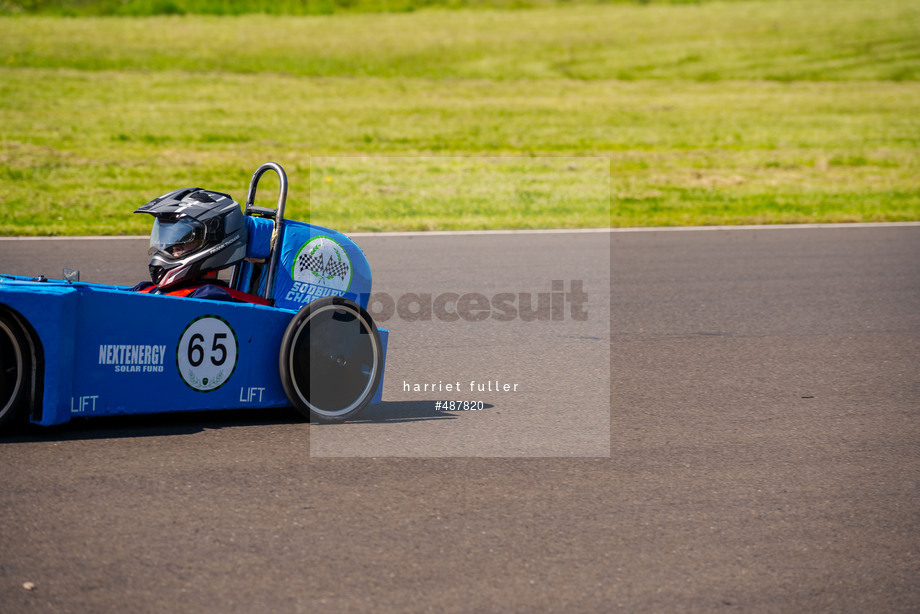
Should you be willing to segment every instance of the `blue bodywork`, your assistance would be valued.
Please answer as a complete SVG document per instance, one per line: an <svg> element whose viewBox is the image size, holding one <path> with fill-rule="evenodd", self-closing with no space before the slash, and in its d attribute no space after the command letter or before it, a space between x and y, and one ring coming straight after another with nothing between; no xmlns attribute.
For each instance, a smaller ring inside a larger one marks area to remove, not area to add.
<svg viewBox="0 0 920 614"><path fill-rule="evenodd" d="M369 265L361 249L344 235L326 228L285 220L273 290L274 306L208 300L133 292L128 287L0 275L0 308L11 314L30 336L39 359L32 375L29 416L33 424L50 425L65 423L74 417L256 407L261 408L290 406L279 375L279 349L288 324L302 306L325 295L344 296L366 308L372 283ZM250 223L249 257L265 258L272 223L249 217ZM264 288L267 280L258 276L257 266L247 262L240 268L238 287ZM379 329L384 369L388 331ZM370 403L380 402L382 380Z"/></svg>

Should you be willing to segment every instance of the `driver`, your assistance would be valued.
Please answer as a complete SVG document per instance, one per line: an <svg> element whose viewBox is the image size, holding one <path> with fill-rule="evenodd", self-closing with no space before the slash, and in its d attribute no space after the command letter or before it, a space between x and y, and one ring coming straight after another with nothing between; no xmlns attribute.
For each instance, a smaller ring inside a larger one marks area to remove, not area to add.
<svg viewBox="0 0 920 614"><path fill-rule="evenodd" d="M269 304L262 299L230 288L217 277L219 271L239 263L246 257L248 236L247 223L239 205L229 195L199 188L183 188L166 194L137 209L134 213L148 213L155 217L148 253L152 258L148 264L152 282L141 282L132 290L141 292L217 300L251 302Z"/></svg>

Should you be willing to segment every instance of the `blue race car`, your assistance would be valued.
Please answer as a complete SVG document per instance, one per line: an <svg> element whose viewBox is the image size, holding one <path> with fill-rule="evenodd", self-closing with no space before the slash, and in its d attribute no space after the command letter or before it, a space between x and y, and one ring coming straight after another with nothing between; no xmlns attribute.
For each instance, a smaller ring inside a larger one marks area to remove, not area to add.
<svg viewBox="0 0 920 614"><path fill-rule="evenodd" d="M327 228L283 219L288 179L278 163L265 163L253 174L244 210L227 195L194 187L171 192L136 210L155 216L150 249L151 280L134 288L79 282L79 273L66 271L62 281L0 274L0 425L19 413L35 424L55 426L76 417L219 409L295 406L307 418L322 422L340 422L356 415L369 404L380 402L388 332L377 328L366 310L372 283L369 265L361 249L345 236ZM278 173L280 185L277 209L254 206L258 180L268 169ZM216 272L233 267L230 282L219 281Z"/></svg>

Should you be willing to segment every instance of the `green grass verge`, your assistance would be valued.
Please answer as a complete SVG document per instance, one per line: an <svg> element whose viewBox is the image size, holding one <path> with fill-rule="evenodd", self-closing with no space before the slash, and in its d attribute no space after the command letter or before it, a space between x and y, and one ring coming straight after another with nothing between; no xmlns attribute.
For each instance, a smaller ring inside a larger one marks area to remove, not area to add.
<svg viewBox="0 0 920 614"><path fill-rule="evenodd" d="M517 11L424 11L401 15L339 15L327 17L0 18L0 137L0 234L145 234L150 221L129 212L168 189L192 185L225 191L243 200L250 174L261 161L276 160L286 166L291 181L290 216L349 231L448 228L502 228L920 220L920 67L920 10L908 1L777 1L682 5L615 5ZM269 175L259 196L272 201Z"/></svg>
<svg viewBox="0 0 920 614"><path fill-rule="evenodd" d="M268 72L302 76L512 80L526 79L629 80L655 79L712 81L733 80L819 81L834 80L920 81L920 5L910 0L769 0L763 1L670 5L624 4L510 11L430 10L409 14L362 14L321 17L275 17L260 15L237 17L88 18L68 19L24 17L0 19L0 60L12 67L251 73Z"/></svg>
<svg viewBox="0 0 920 614"><path fill-rule="evenodd" d="M281 15L328 15L336 13L388 13L409 12L429 8L522 9L553 6L571 6L575 4L605 4L628 3L646 5L653 2L663 4L699 4L714 0L0 0L0 14L17 15L21 14L67 16L117 16L194 15L233 15L256 14ZM719 0L724 1L747 1L743 0Z"/></svg>

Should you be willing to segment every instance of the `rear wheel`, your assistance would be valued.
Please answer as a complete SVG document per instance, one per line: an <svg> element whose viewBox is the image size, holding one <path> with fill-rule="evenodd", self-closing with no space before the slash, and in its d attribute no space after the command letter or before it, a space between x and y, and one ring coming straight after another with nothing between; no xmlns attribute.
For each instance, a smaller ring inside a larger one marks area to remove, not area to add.
<svg viewBox="0 0 920 614"><path fill-rule="evenodd" d="M15 415L21 404L26 387L26 368L27 356L25 340L16 323L0 312L0 425L4 424Z"/></svg>
<svg viewBox="0 0 920 614"><path fill-rule="evenodd" d="M289 400L302 414L318 422L340 422L357 414L369 403L379 385L382 373L382 351L379 333L369 314L360 305L342 297L327 297L310 302L298 312L287 327L282 343L279 361L282 383Z"/></svg>

